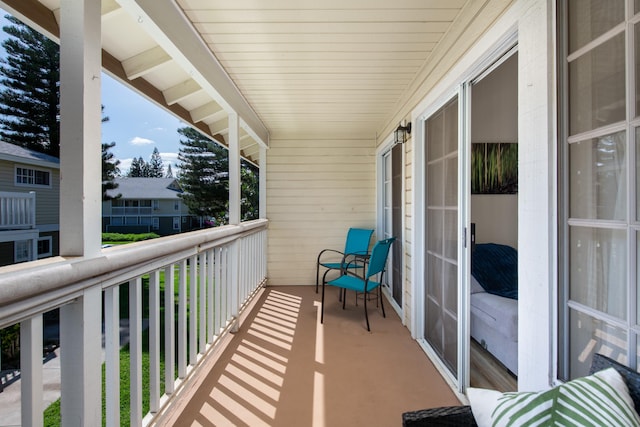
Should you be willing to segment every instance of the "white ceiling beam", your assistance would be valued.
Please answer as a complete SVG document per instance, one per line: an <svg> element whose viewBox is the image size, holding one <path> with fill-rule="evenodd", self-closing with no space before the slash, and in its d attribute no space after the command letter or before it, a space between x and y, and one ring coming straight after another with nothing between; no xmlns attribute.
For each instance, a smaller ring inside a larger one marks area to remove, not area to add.
<svg viewBox="0 0 640 427"><path fill-rule="evenodd" d="M242 122L252 129L253 134L258 136L257 140L268 147L269 142L269 132L257 114L248 103L204 41L186 18L178 5L172 1L142 0L117 0L144 28L162 48L184 67L185 71L191 75L214 99L217 103L229 113L237 113Z"/></svg>
<svg viewBox="0 0 640 427"><path fill-rule="evenodd" d="M213 123L209 125L209 129L210 129L212 135L220 134L223 135L227 133L228 133L228 119L224 119L220 120Z"/></svg>
<svg viewBox="0 0 640 427"><path fill-rule="evenodd" d="M108 15L121 9L120 5L114 0L102 0L101 7L101 15L103 19L108 16Z"/></svg>
<svg viewBox="0 0 640 427"><path fill-rule="evenodd" d="M127 76L131 80L140 77L146 74L171 61L172 59L159 45L153 48L127 59L121 62Z"/></svg>
<svg viewBox="0 0 640 427"><path fill-rule="evenodd" d="M191 79L189 79L178 84L163 91L163 93L165 100L168 105L172 105L179 102L192 95L203 90L198 83Z"/></svg>
<svg viewBox="0 0 640 427"><path fill-rule="evenodd" d="M195 122L203 121L208 118L214 115L223 110L221 106L216 103L212 101L199 107L193 109L190 112L192 119Z"/></svg>

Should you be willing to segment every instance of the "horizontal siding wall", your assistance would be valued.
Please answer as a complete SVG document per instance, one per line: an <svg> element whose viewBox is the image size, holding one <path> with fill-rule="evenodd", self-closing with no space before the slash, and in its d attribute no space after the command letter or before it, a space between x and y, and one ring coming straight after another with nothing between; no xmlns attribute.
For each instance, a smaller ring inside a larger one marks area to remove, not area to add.
<svg viewBox="0 0 640 427"><path fill-rule="evenodd" d="M267 216L269 220L268 241L268 271L269 283L273 285L313 285L315 281L317 255L324 248L343 250L346 233L349 227L366 227L375 228L375 141L370 139L331 140L321 139L271 139L267 158Z"/></svg>

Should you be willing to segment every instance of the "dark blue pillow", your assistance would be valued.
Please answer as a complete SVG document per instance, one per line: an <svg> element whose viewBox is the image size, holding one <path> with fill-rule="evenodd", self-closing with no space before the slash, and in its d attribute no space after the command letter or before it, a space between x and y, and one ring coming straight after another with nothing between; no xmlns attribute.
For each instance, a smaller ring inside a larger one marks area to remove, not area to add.
<svg viewBox="0 0 640 427"><path fill-rule="evenodd" d="M513 299L518 299L517 251L510 246L492 243L486 243L484 244L476 244L475 249L472 254L472 274L483 288L486 292L497 295Z"/></svg>

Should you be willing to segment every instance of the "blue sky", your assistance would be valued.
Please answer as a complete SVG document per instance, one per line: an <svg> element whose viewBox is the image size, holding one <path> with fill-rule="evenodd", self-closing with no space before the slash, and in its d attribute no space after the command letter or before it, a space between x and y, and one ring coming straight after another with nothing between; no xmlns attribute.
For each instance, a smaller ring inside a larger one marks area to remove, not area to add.
<svg viewBox="0 0 640 427"><path fill-rule="evenodd" d="M156 146L166 166L170 162L174 173L178 170L176 166L180 138L177 129L186 125L175 117L102 72L102 105L104 105L104 115L109 117L109 121L102 124L102 142L107 143L113 142L117 143L111 150L115 157L121 162L119 166L123 176L128 171L132 159L141 157L147 162Z"/></svg>
<svg viewBox="0 0 640 427"><path fill-rule="evenodd" d="M179 141L178 128L186 125L172 115L102 72L102 104L104 108L104 115L109 116L109 121L102 124L102 142L107 143L113 142L117 144L110 150L120 162L119 167L121 172L124 176L130 168L131 159L141 157L147 162L156 146L166 166L170 163L175 177ZM0 28L10 23L4 18L7 13L0 8ZM0 29L0 43L8 36ZM4 49L0 46L0 55L5 56Z"/></svg>

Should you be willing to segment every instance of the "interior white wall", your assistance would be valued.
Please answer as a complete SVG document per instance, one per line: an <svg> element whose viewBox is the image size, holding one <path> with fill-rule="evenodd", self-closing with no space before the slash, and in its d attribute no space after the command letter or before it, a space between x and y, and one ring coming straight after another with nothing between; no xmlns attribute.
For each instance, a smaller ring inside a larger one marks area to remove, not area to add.
<svg viewBox="0 0 640 427"><path fill-rule="evenodd" d="M518 194L481 194L481 195L471 195L471 222L476 224L475 231L476 243L497 243L507 245L518 248Z"/></svg>

